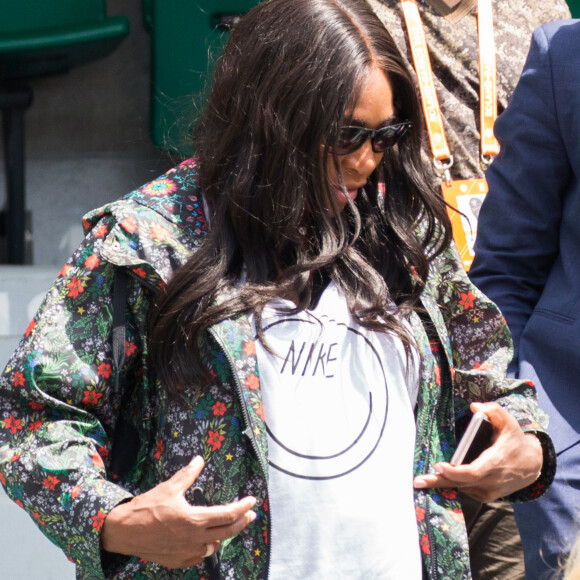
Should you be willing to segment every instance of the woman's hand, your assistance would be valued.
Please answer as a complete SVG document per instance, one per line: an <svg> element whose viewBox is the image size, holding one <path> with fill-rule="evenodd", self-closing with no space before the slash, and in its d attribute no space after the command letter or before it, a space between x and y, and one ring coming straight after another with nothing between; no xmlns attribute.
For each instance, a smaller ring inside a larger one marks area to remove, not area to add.
<svg viewBox="0 0 580 580"><path fill-rule="evenodd" d="M220 541L236 535L255 519L256 514L250 511L255 504L255 498L249 497L227 505L204 507L190 505L183 496L196 480L204 465L202 457L195 457L190 464L178 471L172 478L126 503L120 504L110 511L105 520L101 536L102 548L106 551L143 558L169 568L184 568L197 565L220 548Z"/></svg>
<svg viewBox="0 0 580 580"><path fill-rule="evenodd" d="M470 464L454 466L448 463L439 463L434 466L437 473L417 476L414 481L414 488L455 487L480 502L489 502L508 495L533 483L539 476L543 462L542 446L536 436L524 433L515 419L497 403L473 403L470 408L474 411L483 410L491 421L495 431L493 444Z"/></svg>

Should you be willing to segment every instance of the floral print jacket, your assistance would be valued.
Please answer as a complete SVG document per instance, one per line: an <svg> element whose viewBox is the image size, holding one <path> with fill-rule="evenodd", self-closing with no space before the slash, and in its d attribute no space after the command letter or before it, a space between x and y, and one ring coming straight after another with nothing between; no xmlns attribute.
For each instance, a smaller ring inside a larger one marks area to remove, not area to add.
<svg viewBox="0 0 580 580"><path fill-rule="evenodd" d="M263 579L268 577L269 534L267 444L254 339L246 316L221 322L206 334L202 357L210 367L214 381L192 392L183 391L178 398L166 397L148 360L146 324L148 308L157 291L193 253L206 233L203 205L196 177L195 161L189 160L124 198L85 215L86 239L61 271L0 379L0 480L10 497L29 513L41 530L77 564L78 578L161 579L202 579L216 575L204 565L186 570L170 570L138 558L102 553L99 536L106 515L113 507L169 478L198 453L207 463L198 481L209 504L223 504L249 494L257 498L257 519L237 537L223 543L219 556L219 577L231 579ZM533 385L504 378L511 351L511 338L499 310L469 282L453 249L435 261L422 301L426 314L409 317L422 357L420 389L416 412L417 432L414 462L416 474L429 472L437 461L449 460L456 444L455 426L467 420L470 401L498 401L516 417L524 430L536 431L544 447L544 468L537 482L508 499L527 500L543 494L553 478L555 459L551 441L545 433L546 418L537 406ZM467 537L462 513L454 489L415 490L416 513L424 564L430 579L470 578ZM115 273L121 267L126 273L124 363L119 370L113 362L112 346Z"/></svg>

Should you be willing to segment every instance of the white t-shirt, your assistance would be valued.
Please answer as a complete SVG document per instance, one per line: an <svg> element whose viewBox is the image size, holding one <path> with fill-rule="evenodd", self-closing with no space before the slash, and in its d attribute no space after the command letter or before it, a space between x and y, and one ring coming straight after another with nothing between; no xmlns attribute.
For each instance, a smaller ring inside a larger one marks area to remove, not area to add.
<svg viewBox="0 0 580 580"><path fill-rule="evenodd" d="M315 309L290 316L281 315L273 307L290 303L280 299L264 311L263 322L266 340L276 355L271 354L257 340L257 352L268 438L270 515L271 519L271 580L306 579L365 579L420 580L421 562L412 488L415 424L406 382L418 382L416 355L406 376L406 357L402 343L391 335L367 330L351 320L345 299L331 282Z"/></svg>

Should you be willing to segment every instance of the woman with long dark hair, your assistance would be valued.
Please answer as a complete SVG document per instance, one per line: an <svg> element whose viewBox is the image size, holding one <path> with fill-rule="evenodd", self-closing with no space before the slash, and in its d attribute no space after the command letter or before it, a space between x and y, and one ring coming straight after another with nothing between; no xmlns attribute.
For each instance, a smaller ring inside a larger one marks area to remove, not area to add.
<svg viewBox="0 0 580 580"><path fill-rule="evenodd" d="M421 161L422 119L414 88L390 35L362 0L266 0L247 14L236 26L217 65L210 94L194 133L196 156L141 189L84 217L88 236L61 273L5 371L0 386L0 475L8 493L28 510L48 536L78 564L80 577L151 578L449 578L470 578L465 527L454 487L484 501L493 498L528 499L544 492L553 475L554 455L531 384L504 378L510 351L509 333L498 310L468 282L451 243L446 206L432 187ZM451 466L448 462L468 419L479 403L494 425L493 445L470 465Z"/></svg>

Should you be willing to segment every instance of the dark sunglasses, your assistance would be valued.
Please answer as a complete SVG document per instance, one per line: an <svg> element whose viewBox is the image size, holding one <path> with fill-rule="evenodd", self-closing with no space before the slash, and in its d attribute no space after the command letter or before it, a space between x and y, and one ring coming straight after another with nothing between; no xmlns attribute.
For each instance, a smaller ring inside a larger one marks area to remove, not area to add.
<svg viewBox="0 0 580 580"><path fill-rule="evenodd" d="M339 137L333 148L337 155L347 155L357 150L369 139L371 139L372 150L377 153L383 152L388 149L394 146L413 124L409 120L403 122L387 126L374 130L357 126L346 126L340 127Z"/></svg>

